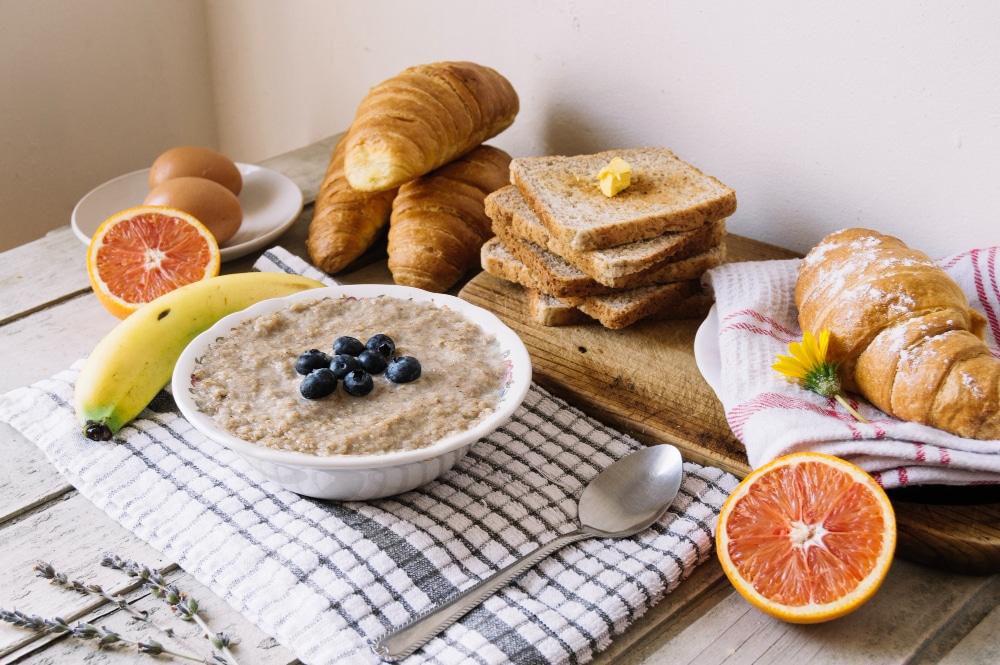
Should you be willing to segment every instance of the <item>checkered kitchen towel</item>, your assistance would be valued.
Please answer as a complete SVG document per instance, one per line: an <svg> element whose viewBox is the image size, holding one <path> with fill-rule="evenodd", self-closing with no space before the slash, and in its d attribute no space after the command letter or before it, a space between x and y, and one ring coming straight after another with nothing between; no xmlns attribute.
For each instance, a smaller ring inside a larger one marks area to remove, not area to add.
<svg viewBox="0 0 1000 665"><path fill-rule="evenodd" d="M799 260L731 263L709 271L707 278L715 292L721 372L719 394L732 430L745 446L751 466L755 468L783 454L801 450L825 452L852 461L872 474L884 488L923 484L967 485L1000 482L1000 442L966 439L929 427L892 418L854 395L860 413L870 421L862 424L835 402L779 378L771 368L778 354L787 355L789 342L801 340L794 297ZM938 260L940 266L960 284L971 302L990 322L985 338L995 357L1000 357L1000 292L994 268L999 247L972 250Z"/></svg>
<svg viewBox="0 0 1000 665"><path fill-rule="evenodd" d="M98 443L82 438L72 409L72 389L81 362L52 378L0 397L0 417L35 442L81 493L120 523L172 559L306 663L379 663L366 643L451 597L510 561L572 527L581 488L611 462L639 448L641 444L601 424L534 385L510 422L473 446L467 456L442 477L410 493L370 502L342 503L314 500L286 491L260 475L235 454L198 433L180 416L166 392L112 442ZM715 518L737 479L719 470L687 463L681 491L667 515L637 537L619 540L591 539L564 548L482 604L405 661L412 663L586 663L712 554ZM257 268L311 273L301 260L278 248L268 252Z"/></svg>

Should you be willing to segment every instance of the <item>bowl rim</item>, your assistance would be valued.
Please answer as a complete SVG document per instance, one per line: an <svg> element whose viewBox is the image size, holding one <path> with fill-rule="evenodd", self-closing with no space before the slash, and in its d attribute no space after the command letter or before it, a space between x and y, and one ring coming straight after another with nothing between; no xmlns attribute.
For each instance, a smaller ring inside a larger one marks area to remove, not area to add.
<svg viewBox="0 0 1000 665"><path fill-rule="evenodd" d="M409 286L373 284L354 284L319 287L261 301L245 309L225 316L192 340L180 355L172 373L171 388L174 400L183 416L193 427L212 440L252 460L294 467L318 469L366 469L398 466L427 461L483 438L508 421L523 401L530 387L532 372L530 356L521 338L493 313L452 295L431 292ZM372 298L385 296L429 302L457 311L496 337L510 363L510 380L500 404L494 413L470 429L451 435L423 448L366 455L341 455L319 456L306 453L268 448L241 439L217 427L208 415L199 412L190 393L190 377L196 362L210 343L227 334L230 329L242 321L283 308L293 302L323 298Z"/></svg>

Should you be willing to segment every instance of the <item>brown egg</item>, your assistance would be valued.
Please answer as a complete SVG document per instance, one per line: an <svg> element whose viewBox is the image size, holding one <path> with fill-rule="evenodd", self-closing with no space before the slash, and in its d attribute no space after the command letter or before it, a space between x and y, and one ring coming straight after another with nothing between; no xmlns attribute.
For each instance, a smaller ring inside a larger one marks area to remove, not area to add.
<svg viewBox="0 0 1000 665"><path fill-rule="evenodd" d="M239 230L243 217L242 207L238 199L230 190L214 181L196 177L179 177L165 181L150 191L143 204L170 207L189 213L209 229L220 246L232 237Z"/></svg>
<svg viewBox="0 0 1000 665"><path fill-rule="evenodd" d="M242 189L242 175L234 162L224 155L206 147L194 146L182 146L170 149L159 156L152 165L149 175L149 186L153 189L167 180L182 177L196 177L205 178L216 182L230 190L237 197Z"/></svg>

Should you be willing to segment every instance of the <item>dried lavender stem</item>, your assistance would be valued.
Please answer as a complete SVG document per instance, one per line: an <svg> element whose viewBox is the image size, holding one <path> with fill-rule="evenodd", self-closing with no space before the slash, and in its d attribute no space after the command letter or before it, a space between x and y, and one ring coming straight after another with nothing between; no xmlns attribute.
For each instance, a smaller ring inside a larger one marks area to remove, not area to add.
<svg viewBox="0 0 1000 665"><path fill-rule="evenodd" d="M34 631L57 634L64 634L69 637L86 640L98 639L98 648L118 643L136 647L139 653L154 655L165 654L194 662L205 663L203 659L183 653L169 650L153 640L143 642L130 640L104 626L98 627L90 623L80 622L73 626L60 617L48 619L35 615L29 615L17 610L10 611L0 608L0 620Z"/></svg>
<svg viewBox="0 0 1000 665"><path fill-rule="evenodd" d="M85 584L77 580L69 580L65 574L55 571L52 565L46 562L38 561L33 568L39 577L49 579L52 583L80 593L98 596L115 605L135 618L142 621L148 626L158 631L167 637L177 639L174 631L170 628L161 626L150 620L147 613L138 610L131 606L124 598L110 595L101 586L94 584Z"/></svg>
<svg viewBox="0 0 1000 665"><path fill-rule="evenodd" d="M192 621L200 627L205 637L223 654L225 662L231 665L240 665L229 648L233 641L223 633L212 633L209 627L197 613L198 603L173 585L168 584L162 574L145 566L121 558L116 555L107 555L102 560L101 565L119 570L131 577L135 577L156 596L167 602L178 617L186 621Z"/></svg>

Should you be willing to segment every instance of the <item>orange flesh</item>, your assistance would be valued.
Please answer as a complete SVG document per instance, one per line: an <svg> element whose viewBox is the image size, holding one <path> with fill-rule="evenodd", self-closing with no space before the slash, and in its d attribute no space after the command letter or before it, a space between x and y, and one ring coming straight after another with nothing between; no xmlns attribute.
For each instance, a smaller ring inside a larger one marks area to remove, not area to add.
<svg viewBox="0 0 1000 665"><path fill-rule="evenodd" d="M740 574L764 597L787 606L834 602L855 588L873 570L883 546L885 527L882 511L874 496L844 472L820 463L806 462L796 465L779 467L758 479L748 493L737 502L727 523L728 553Z"/></svg>
<svg viewBox="0 0 1000 665"><path fill-rule="evenodd" d="M212 264L212 249L204 237L186 221L158 213L146 213L118 223L108 230L97 253L96 260L97 271L109 291L127 302L140 303L145 302L186 284L202 279L205 275L205 266Z"/></svg>

